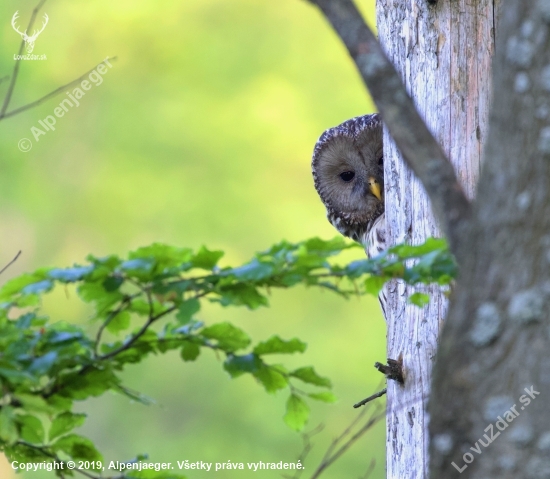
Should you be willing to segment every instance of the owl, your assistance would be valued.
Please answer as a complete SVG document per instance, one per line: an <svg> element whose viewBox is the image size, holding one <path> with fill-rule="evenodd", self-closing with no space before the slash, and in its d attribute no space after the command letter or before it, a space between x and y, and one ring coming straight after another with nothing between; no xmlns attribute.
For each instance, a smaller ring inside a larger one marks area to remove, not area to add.
<svg viewBox="0 0 550 479"><path fill-rule="evenodd" d="M328 221L342 234L362 244L368 257L375 256L385 249L384 187L383 174L383 131L381 119L377 113L353 118L324 132L315 145L312 161L312 171L315 187L326 208ZM379 297L383 312L385 308L385 295L383 291Z"/></svg>

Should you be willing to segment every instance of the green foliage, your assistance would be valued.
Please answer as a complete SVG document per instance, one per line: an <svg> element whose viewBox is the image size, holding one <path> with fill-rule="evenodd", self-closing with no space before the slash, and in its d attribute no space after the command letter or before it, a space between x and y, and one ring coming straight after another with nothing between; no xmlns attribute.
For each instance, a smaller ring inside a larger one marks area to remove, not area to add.
<svg viewBox="0 0 550 479"><path fill-rule="evenodd" d="M350 278L357 277L369 272L373 275L367 279L369 292L379 291L385 282L394 278L398 278L412 285L420 283L424 284L435 283L441 285L448 285L457 274L457 266L453 256L448 249L446 241L441 238L428 238L425 243L416 246L405 244L400 244L388 249L373 259L354 262L345 268Z"/></svg>
<svg viewBox="0 0 550 479"><path fill-rule="evenodd" d="M104 460L91 441L74 433L74 429L84 424L85 415L72 412L73 403L113 390L145 403L145 399L124 387L119 375L126 365L140 362L149 355L178 350L183 361L194 362L204 350L212 350L225 357L223 368L233 378L249 374L271 394L286 389L290 392L283 421L291 428L299 431L307 422L310 409L306 400L334 402L336 398L329 390L332 382L307 365L289 372L282 364L272 364L267 359L270 355L303 353L307 345L297 338L286 340L275 335L254 345L247 332L228 322L206 325L197 317L203 300L226 306L242 306L253 309L268 305L268 291L273 288L286 288L300 284L328 289L345 297L353 294L376 293L387 279L400 278L412 284L417 282L447 284L457 271L444 241L431 239L419 246L398 245L375 259L357 261L343 267L333 264L331 258L345 250L358 247L338 239L324 241L316 238L295 244L282 242L257 255L245 265L235 268L217 266L223 253L202 248L198 251L156 244L133 251L126 260L113 256L101 258L89 256L87 265L61 269L42 269L7 282L0 291L0 378L2 389L0 408L0 447L12 461L87 461L91 464ZM75 283L80 299L93 305L92 330L41 315L39 304L42 296L57 286ZM321 392L298 389L296 382L301 386L325 389ZM412 302L424 304L426 297L418 294Z"/></svg>
<svg viewBox="0 0 550 479"><path fill-rule="evenodd" d="M413 294L408 298L408 302L415 305L419 307L423 307L427 305L428 304L430 299L429 295L422 293L417 292Z"/></svg>
<svg viewBox="0 0 550 479"><path fill-rule="evenodd" d="M309 407L301 397L297 395L292 394L287 401L286 408L287 411L284 417L285 423L291 428L298 431L302 429L307 421L310 412Z"/></svg>

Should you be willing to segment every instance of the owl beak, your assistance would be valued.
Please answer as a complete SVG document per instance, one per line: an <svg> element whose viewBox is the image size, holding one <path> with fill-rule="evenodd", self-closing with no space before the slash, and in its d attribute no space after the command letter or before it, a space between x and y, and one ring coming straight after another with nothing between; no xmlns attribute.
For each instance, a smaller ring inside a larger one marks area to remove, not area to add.
<svg viewBox="0 0 550 479"><path fill-rule="evenodd" d="M382 195L381 186L379 182L373 177L369 177L368 180L368 184L370 192L379 200L382 201Z"/></svg>

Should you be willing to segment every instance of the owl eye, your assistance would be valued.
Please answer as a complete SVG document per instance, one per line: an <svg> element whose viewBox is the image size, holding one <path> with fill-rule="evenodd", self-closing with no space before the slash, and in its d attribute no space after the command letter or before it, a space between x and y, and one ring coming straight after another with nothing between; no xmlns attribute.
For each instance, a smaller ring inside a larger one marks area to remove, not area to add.
<svg viewBox="0 0 550 479"><path fill-rule="evenodd" d="M353 171L347 171L345 172L344 172L339 175L342 180L346 182L350 182L354 178L355 174Z"/></svg>
<svg viewBox="0 0 550 479"><path fill-rule="evenodd" d="M378 159L378 164L379 166L383 165L383 157L380 157L379 161Z"/></svg>

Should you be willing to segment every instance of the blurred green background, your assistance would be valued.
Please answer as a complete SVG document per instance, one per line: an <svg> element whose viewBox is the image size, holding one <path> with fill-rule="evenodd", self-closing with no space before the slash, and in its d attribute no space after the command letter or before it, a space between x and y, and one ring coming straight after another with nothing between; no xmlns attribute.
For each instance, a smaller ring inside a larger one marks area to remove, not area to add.
<svg viewBox="0 0 550 479"><path fill-rule="evenodd" d="M314 236L335 237L311 182L310 159L314 143L323 130L353 116L373 111L373 106L345 50L319 12L304 0L174 0L90 1L48 0L41 12L49 15L49 24L37 40L33 54L47 54L47 61L23 61L11 108L26 104L84 73L109 55L118 57L100 85L92 87L79 104L57 121L56 128L35 141L29 129L54 111L64 95L0 123L0 264L6 264L20 248L23 256L1 277L2 281L42 266L65 266L83 262L87 254L121 253L155 241L196 248L203 244L226 251L225 264L238 264L283 238L293 242ZM90 416L80 432L95 441L107 460L125 461L145 451L153 461L259 462L294 462L302 449L300 436L282 423L286 391L270 397L250 376L230 381L216 355L203 354L196 363L184 364L176 354L154 358L127 371L126 384L157 400L151 407L131 403L123 396L110 395L79 405ZM298 337L309 343L306 354L283 360L288 367L313 364L319 373L331 378L340 401L334 405L316 404L306 431L323 422L326 430L315 438L303 478L308 478L333 438L358 414L350 405L375 391L381 379L371 364L385 358L385 327L375 297L345 301L335 295L301 288L273 294L271 308L253 312L209 306L200 313L207 324L229 319L260 341L276 333L285 338ZM385 429L382 421L321 477L327 478L361 477L374 457L377 466L370 478L385 478ZM9 23L17 9L24 30L36 1L6 0L0 4L1 33L0 77L11 74L20 39ZM56 291L46 298L45 307L56 319L84 322L87 312L72 291ZM235 472L188 473L188 478L279 477L280 472ZM371 26L374 22L374 0L358 1ZM16 475L0 456L0 478L9 479ZM25 137L33 141L32 151L22 153L17 142ZM41 479L52 474L28 473L16 477ZM8 86L5 81L0 87L2 98Z"/></svg>

